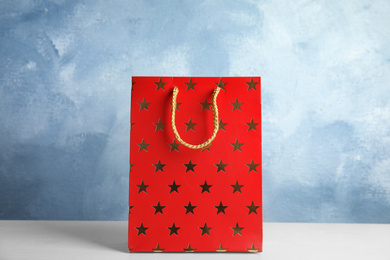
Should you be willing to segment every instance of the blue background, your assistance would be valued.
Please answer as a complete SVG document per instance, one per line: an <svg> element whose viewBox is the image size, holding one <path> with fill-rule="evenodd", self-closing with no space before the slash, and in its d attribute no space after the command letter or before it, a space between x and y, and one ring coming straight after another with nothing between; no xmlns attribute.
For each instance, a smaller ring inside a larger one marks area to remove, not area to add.
<svg viewBox="0 0 390 260"><path fill-rule="evenodd" d="M62 1L24 1L6 0L0 2L0 219L68 219L127 220L130 97L131 75L231 76L262 75L263 117L263 139L264 221L343 222L369 222L390 223L390 1L341 1L337 0L245 1L134 1Z"/></svg>

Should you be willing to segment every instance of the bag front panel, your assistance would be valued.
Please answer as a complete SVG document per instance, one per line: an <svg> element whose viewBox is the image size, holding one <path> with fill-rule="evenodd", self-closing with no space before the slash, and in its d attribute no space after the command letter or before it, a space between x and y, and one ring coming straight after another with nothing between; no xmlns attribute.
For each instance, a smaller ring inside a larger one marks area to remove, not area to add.
<svg viewBox="0 0 390 260"><path fill-rule="evenodd" d="M261 116L260 97L261 85L259 77L133 77L131 115L130 171L129 206L129 249L133 252L231 252L252 252L261 251L262 245L261 142ZM211 136L213 129L212 95L216 87L222 88L217 98L217 104L219 112L219 132L209 148L193 150L177 142L171 126L172 93L175 86L179 88L176 112L176 127L183 140L192 144L202 143Z"/></svg>

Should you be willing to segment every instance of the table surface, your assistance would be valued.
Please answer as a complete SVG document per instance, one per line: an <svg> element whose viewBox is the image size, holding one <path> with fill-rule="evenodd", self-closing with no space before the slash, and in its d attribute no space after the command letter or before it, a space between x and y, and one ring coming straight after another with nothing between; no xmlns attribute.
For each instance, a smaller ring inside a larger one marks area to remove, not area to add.
<svg viewBox="0 0 390 260"><path fill-rule="evenodd" d="M325 224L303 223L264 223L264 252L260 253L129 253L127 247L127 222L123 221L0 221L0 259L27 259L31 260L38 259L91 259L95 260L104 259L182 259L185 254L186 259L234 259L238 257L248 259L273 260L280 259L319 260L323 259L384 260L390 260L390 225L386 224Z"/></svg>

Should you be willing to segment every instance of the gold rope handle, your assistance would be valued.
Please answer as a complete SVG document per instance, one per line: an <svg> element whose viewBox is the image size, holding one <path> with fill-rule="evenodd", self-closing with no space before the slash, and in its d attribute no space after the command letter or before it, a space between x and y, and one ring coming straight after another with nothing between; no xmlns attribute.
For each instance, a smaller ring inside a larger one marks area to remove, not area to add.
<svg viewBox="0 0 390 260"><path fill-rule="evenodd" d="M176 100L179 91L178 87L173 88L172 105L172 110L171 123L174 134L176 138L180 143L189 148L194 149L199 149L203 148L208 147L215 138L218 132L219 128L218 108L217 105L217 97L219 93L220 89L219 87L216 87L213 93L212 104L212 108L214 125L214 129L212 135L208 140L201 144L195 145L190 144L184 141L180 136L177 130L175 122L175 112L177 104Z"/></svg>

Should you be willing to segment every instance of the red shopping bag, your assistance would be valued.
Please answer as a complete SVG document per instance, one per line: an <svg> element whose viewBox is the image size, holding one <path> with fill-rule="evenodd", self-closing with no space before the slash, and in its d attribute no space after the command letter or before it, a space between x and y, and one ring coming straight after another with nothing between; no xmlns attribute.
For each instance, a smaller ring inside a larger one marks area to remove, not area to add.
<svg viewBox="0 0 390 260"><path fill-rule="evenodd" d="M261 135L261 88L260 77L132 77L131 115L129 213L128 245L131 252L262 252L262 186Z"/></svg>

